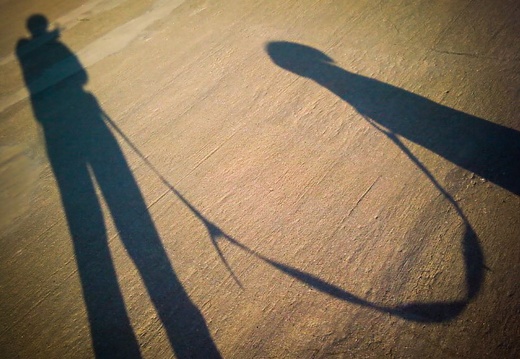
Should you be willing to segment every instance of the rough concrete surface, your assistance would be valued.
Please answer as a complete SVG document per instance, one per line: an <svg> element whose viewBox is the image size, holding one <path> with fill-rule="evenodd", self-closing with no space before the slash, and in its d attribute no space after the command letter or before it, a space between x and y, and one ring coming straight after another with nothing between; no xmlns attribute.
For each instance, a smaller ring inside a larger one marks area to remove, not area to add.
<svg viewBox="0 0 520 359"><path fill-rule="evenodd" d="M520 2L514 0L392 1L358 1L50 0L0 0L0 358L190 358L520 358L520 116Z"/></svg>

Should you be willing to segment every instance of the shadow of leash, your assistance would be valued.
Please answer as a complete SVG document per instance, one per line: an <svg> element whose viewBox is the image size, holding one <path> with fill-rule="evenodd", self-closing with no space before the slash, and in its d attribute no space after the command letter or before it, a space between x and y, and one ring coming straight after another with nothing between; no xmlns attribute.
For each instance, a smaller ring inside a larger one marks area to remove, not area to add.
<svg viewBox="0 0 520 359"><path fill-rule="evenodd" d="M296 279L308 286L333 297L350 303L369 308L408 320L427 323L442 322L453 319L463 311L471 300L475 298L481 288L484 265L483 260L483 254L476 234L460 207L450 194L441 186L429 171L394 134L375 123L370 118L364 117L370 124L390 138L428 178L450 203L455 209L465 226L465 231L462 243L466 275L467 294L464 300L445 302L413 302L393 307L380 305L357 296L333 284L327 282L314 275L269 258L239 242L201 214L156 168L141 152L117 125L104 113L103 118L109 124L140 158L157 176L168 189L173 192L205 227L212 244L221 261L237 285L243 290L243 286L227 260L219 244L220 241L225 241L291 277Z"/></svg>

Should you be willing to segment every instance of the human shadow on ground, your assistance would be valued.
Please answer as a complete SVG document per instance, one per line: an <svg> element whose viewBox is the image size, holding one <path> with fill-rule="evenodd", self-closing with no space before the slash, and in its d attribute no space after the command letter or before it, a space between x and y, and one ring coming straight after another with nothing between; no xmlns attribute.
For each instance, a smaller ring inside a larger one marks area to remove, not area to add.
<svg viewBox="0 0 520 359"><path fill-rule="evenodd" d="M107 205L125 249L136 266L167 335L173 350L178 358L219 358L220 354L212 339L204 319L199 310L190 299L179 280L166 253L142 195L122 152L106 123L110 121L93 95L84 89L89 77L76 56L59 39L59 30L49 31L47 19L42 15L32 15L26 23L32 37L18 41L16 51L30 95L33 112L43 130L49 160L59 188L72 240L88 317L94 351L97 358L141 358L139 345L128 316L108 244L107 232L99 198L96 192L96 184ZM52 76L65 77L64 72L69 77L53 84ZM45 81L52 85L45 89Z"/></svg>
<svg viewBox="0 0 520 359"><path fill-rule="evenodd" d="M329 90L349 104L360 114L385 133L401 136L443 157L449 161L515 194L520 196L520 132L442 105L418 95L375 79L352 73L337 66L332 59L320 51L304 45L288 42L270 42L265 49L275 64L297 75L308 78Z"/></svg>
<svg viewBox="0 0 520 359"><path fill-rule="evenodd" d="M408 319L424 322L440 322L453 319L477 296L483 281L484 258L477 235L456 201L437 181L433 175L401 141L401 136L436 153L449 161L490 181L515 194L520 195L520 133L514 130L442 105L407 91L371 78L349 72L335 65L333 60L322 52L301 44L286 42L271 42L265 47L274 64L297 75L308 78L326 88L349 104L374 127L383 133L402 150L429 179L454 208L464 224L465 231L461 243L465 272L466 291L463 299L445 302L407 303L394 307L385 307L356 296L309 274L279 263L270 263L285 273L323 292L346 301L372 308Z"/></svg>

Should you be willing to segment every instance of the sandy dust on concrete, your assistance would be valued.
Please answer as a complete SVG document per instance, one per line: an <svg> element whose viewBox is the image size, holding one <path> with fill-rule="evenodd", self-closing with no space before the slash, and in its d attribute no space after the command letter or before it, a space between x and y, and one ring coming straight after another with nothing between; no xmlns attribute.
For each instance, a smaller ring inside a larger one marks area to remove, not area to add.
<svg viewBox="0 0 520 359"><path fill-rule="evenodd" d="M8 358L87 358L109 353L114 358L130 343L115 336L97 337L104 327L129 328L138 346L138 358L205 357L197 343L205 340L225 358L419 358L513 358L519 356L519 314L520 202L518 166L520 59L519 44L520 4L514 1L409 2L396 0L378 3L367 1L169 1L165 0L51 1L0 1L0 356ZM81 266L82 261L102 264L95 251L78 253L70 223L71 214L63 206L65 189L57 183L45 131L38 116L14 49L19 39L28 37L24 21L37 12L49 18L51 29L61 28L60 40L80 61L58 61L31 82L32 91L59 108L81 104L79 98L67 97L67 88L83 66L89 78L86 87L115 126L108 126L121 148L154 225L146 229L135 223L114 224L115 208L136 223L145 217L109 203L101 180L90 171L104 221L110 256L103 264L115 268L106 288L120 294L126 319L109 313L107 301L91 299L105 294L84 278L96 278ZM138 233L157 233L164 252L174 275L165 275L169 268L148 265L146 238ZM163 295L172 283L155 283L151 278L169 278L181 285L174 296ZM465 125L434 121L434 114L451 116ZM456 141L478 139L486 151ZM318 51L332 60L310 61ZM120 348L111 353L106 342ZM105 313L99 323L91 318ZM140 237L135 245L127 238Z"/></svg>

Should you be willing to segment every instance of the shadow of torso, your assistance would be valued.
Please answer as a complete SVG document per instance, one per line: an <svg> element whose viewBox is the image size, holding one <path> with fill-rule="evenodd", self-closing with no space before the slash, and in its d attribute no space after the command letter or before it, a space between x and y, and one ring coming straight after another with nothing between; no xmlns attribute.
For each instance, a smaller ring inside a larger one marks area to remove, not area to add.
<svg viewBox="0 0 520 359"><path fill-rule="evenodd" d="M23 54L22 49L31 47L31 40L24 39L20 41L17 47L17 52L23 69L25 81L31 93L31 102L36 120L41 124L45 137L48 155L54 169L59 171L62 167L79 166L84 166L88 163L95 163L97 158L104 157L113 153L122 158L122 154L109 129L103 119L103 112L95 97L84 89L87 79L87 74L77 58L66 46L61 43L55 35L28 54ZM51 71L57 72L60 67L66 67L76 70L74 74L64 80L54 84L44 91L38 88L38 81Z"/></svg>

